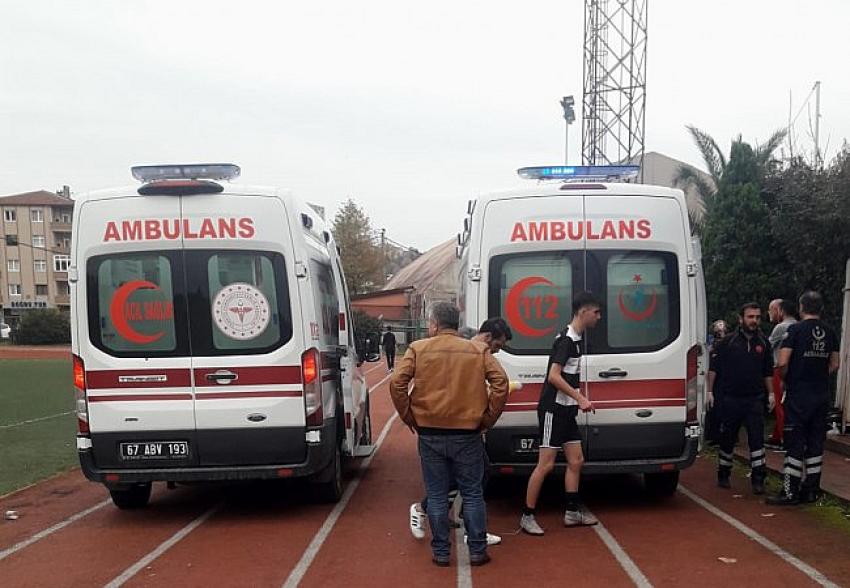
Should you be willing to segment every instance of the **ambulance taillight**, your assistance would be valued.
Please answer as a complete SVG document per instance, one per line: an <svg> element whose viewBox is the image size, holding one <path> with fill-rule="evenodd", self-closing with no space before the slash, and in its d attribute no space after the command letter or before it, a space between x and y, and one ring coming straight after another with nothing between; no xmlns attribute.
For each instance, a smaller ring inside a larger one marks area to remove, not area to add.
<svg viewBox="0 0 850 588"><path fill-rule="evenodd" d="M302 355L302 379L304 390L304 396L306 419L306 425L309 427L315 427L323 425L322 388L322 383L320 357L319 351L315 348L305 351Z"/></svg>
<svg viewBox="0 0 850 588"><path fill-rule="evenodd" d="M73 354L73 371L75 404L75 409L77 414L78 428L79 435L88 435L90 432L88 420L88 408L86 392L86 382L84 362L79 356Z"/></svg>
<svg viewBox="0 0 850 588"><path fill-rule="evenodd" d="M688 350L686 364L686 393L687 425L693 425L698 424L698 385L698 358L700 351L699 345L695 345Z"/></svg>

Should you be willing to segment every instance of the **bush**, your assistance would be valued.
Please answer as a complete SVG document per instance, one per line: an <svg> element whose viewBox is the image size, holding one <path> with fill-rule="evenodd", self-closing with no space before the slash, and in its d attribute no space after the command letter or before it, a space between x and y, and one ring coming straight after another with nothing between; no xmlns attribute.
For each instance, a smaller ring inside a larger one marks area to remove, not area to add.
<svg viewBox="0 0 850 588"><path fill-rule="evenodd" d="M70 343L70 326L68 314L55 309L40 309L26 312L22 317L15 337L17 343L37 345L44 344L63 344Z"/></svg>

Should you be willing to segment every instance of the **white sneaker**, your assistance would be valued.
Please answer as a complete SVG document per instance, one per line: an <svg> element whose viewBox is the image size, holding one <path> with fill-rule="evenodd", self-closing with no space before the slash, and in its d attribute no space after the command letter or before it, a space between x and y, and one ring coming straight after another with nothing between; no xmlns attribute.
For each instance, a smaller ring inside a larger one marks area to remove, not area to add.
<svg viewBox="0 0 850 588"><path fill-rule="evenodd" d="M413 537L419 540L423 539L425 535L426 514L421 510L421 504L417 502L412 504L409 511L409 526Z"/></svg>
<svg viewBox="0 0 850 588"><path fill-rule="evenodd" d="M564 516L564 525L568 527L577 526L590 526L598 524L598 519L585 507L581 506L578 510L574 511L566 510Z"/></svg>
<svg viewBox="0 0 850 588"><path fill-rule="evenodd" d="M486 537L487 545L490 546L499 545L502 541L502 537L494 534L488 533L487 532ZM464 534L464 543L468 543L468 535Z"/></svg>
<svg viewBox="0 0 850 588"><path fill-rule="evenodd" d="M536 536L540 536L544 535L544 531L537 522L533 514L525 514L521 516L520 527L522 531L528 534Z"/></svg>

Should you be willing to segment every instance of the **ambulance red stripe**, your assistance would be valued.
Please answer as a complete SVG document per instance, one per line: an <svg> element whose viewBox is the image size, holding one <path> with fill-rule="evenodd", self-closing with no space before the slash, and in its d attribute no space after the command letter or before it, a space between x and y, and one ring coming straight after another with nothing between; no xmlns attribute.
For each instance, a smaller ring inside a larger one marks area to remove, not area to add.
<svg viewBox="0 0 850 588"><path fill-rule="evenodd" d="M228 371L237 375L237 379L232 381L231 385L261 385L302 384L301 366L258 366L254 367L238 366L215 366L217 367L194 368L195 384L196 388L209 387L219 387L223 385L213 380L208 380L206 375L221 371Z"/></svg>
<svg viewBox="0 0 850 588"><path fill-rule="evenodd" d="M86 382L88 390L131 388L129 389L148 388L168 388L187 387L191 386L190 369L118 369L116 370L92 370L86 372ZM128 382L128 378L137 380ZM162 377L157 381L156 376Z"/></svg>
<svg viewBox="0 0 850 588"><path fill-rule="evenodd" d="M209 392L199 393L195 395L196 400L209 400L228 399L251 398L259 398L263 397L276 398L300 398L304 392L299 391L256 391L234 392Z"/></svg>
<svg viewBox="0 0 850 588"><path fill-rule="evenodd" d="M98 402L118 402L141 401L165 401L188 400L192 400L192 394L174 393L176 394L126 394L104 395L89 395L87 399L89 403Z"/></svg>
<svg viewBox="0 0 850 588"><path fill-rule="evenodd" d="M685 399L685 379L654 379L649 380L614 381L608 382L591 382L590 400L594 402L601 401L637 400L646 399ZM540 382L532 384L524 384L522 389L510 394L510 403L525 402L538 402L543 386ZM583 382L582 387L583 392L587 394L587 384Z"/></svg>

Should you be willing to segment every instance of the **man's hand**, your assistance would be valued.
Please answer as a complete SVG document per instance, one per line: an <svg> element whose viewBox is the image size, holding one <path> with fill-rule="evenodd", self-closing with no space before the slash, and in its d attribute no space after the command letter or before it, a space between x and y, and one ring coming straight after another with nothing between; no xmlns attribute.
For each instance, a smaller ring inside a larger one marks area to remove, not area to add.
<svg viewBox="0 0 850 588"><path fill-rule="evenodd" d="M578 406L582 412L594 412L595 414L595 409L593 405L586 397L580 396L578 400Z"/></svg>
<svg viewBox="0 0 850 588"><path fill-rule="evenodd" d="M710 409L714 407L714 403L715 401L713 393L711 391L707 391L705 401L706 406Z"/></svg>

